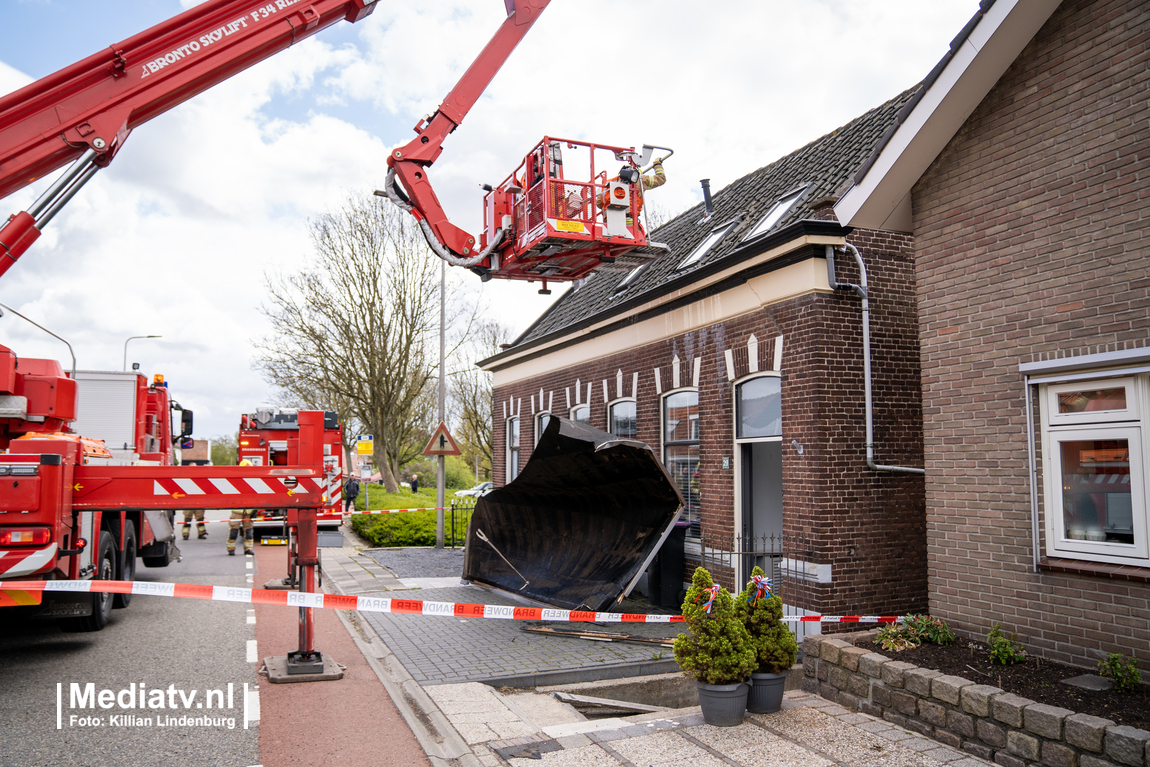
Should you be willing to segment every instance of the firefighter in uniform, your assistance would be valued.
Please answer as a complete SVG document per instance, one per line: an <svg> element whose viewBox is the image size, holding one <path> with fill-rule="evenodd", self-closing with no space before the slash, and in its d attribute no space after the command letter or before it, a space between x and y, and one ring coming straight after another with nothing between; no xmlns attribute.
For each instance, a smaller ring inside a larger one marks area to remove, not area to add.
<svg viewBox="0 0 1150 767"><path fill-rule="evenodd" d="M229 522L229 534L226 545L229 556L235 556L236 539L239 535L242 526L243 534L243 546L245 555L254 555L253 544L253 523L251 518L253 511L249 509L243 510L232 510ZM240 466L252 466L250 462L245 459L240 462Z"/></svg>
<svg viewBox="0 0 1150 767"><path fill-rule="evenodd" d="M641 184L643 192L665 185L666 179L662 157L657 157L650 168L654 173L641 176ZM625 174L632 173L637 175L638 171L629 165L624 165L617 176L608 181L620 181ZM637 214L641 214L645 195L639 194L636 207ZM596 197L596 205L600 208L605 207L605 196L601 194ZM632 226L634 222L629 212L627 218L627 226Z"/></svg>
<svg viewBox="0 0 1150 767"><path fill-rule="evenodd" d="M197 523L198 539L206 539L208 535L205 524L205 514L204 510L183 510L184 519L182 529L182 536L183 540L188 540L189 538L191 524L193 519L193 514Z"/></svg>

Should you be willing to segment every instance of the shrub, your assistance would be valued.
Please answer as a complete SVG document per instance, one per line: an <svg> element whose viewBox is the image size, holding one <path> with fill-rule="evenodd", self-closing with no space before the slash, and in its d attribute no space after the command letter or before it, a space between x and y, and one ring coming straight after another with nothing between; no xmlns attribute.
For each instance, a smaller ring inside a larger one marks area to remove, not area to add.
<svg viewBox="0 0 1150 767"><path fill-rule="evenodd" d="M1015 641L1016 634L1012 633L1009 637L1002 634L999 624L996 623L987 637L987 642L989 649L989 654L992 662L1007 665L1026 661L1026 653L1022 645Z"/></svg>
<svg viewBox="0 0 1150 767"><path fill-rule="evenodd" d="M917 647L924 643L943 645L950 645L956 641L956 636L945 621L925 615L906 615L900 623L889 624L880 629L875 641L884 649L896 652Z"/></svg>
<svg viewBox="0 0 1150 767"><path fill-rule="evenodd" d="M940 619L924 615L908 615L903 619L907 627L921 642L939 645L950 645L956 641L956 636L946 622Z"/></svg>
<svg viewBox="0 0 1150 767"><path fill-rule="evenodd" d="M899 652L903 650L917 648L921 643L919 637L904 624L892 623L884 626L880 629L876 637L876 643L884 649L890 651Z"/></svg>
<svg viewBox="0 0 1150 767"><path fill-rule="evenodd" d="M718 586L709 613L705 606L712 596L713 579L706 569L697 567L681 609L690 633L677 636L673 648L675 660L685 675L702 683L715 685L734 684L744 681L757 666L756 655L748 632L736 615L733 597L724 589Z"/></svg>
<svg viewBox="0 0 1150 767"><path fill-rule="evenodd" d="M738 597L736 605L736 614L748 632L757 662L756 672L778 674L789 670L794 663L797 651L797 641L788 627L780 620L783 614L782 601L779 596L771 595L767 597L760 596L759 589L753 578L757 575L760 579L765 575L763 570L757 566L752 569L752 579Z"/></svg>
<svg viewBox="0 0 1150 767"><path fill-rule="evenodd" d="M1099 661L1098 665L1099 673L1112 681L1114 690L1118 692L1129 692L1135 690L1141 682L1141 676L1137 668L1137 658L1128 658L1118 653L1111 653L1104 659Z"/></svg>

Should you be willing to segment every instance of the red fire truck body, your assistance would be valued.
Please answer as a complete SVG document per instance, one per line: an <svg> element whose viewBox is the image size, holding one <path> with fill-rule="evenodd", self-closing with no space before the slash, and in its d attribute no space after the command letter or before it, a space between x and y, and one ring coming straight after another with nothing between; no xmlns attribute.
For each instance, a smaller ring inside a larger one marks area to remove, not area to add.
<svg viewBox="0 0 1150 767"><path fill-rule="evenodd" d="M168 386L162 375L155 375L151 385L142 374L114 371L81 371L76 374L78 397L76 419L71 425L70 430L88 438L102 440L116 463L126 465L150 464L167 466L180 464L180 440L193 434L193 412L184 409L171 397Z"/></svg>
<svg viewBox="0 0 1150 767"><path fill-rule="evenodd" d="M246 460L253 466L284 466L297 464L299 447L299 422L297 410L264 408L252 414L241 416L237 445L237 463ZM323 438L324 483L328 504L317 510L316 518L320 529L337 529L342 521L341 501L342 497L343 458L342 428L334 411L324 411ZM287 509L267 508L253 516L258 538L261 531L274 532L282 530Z"/></svg>

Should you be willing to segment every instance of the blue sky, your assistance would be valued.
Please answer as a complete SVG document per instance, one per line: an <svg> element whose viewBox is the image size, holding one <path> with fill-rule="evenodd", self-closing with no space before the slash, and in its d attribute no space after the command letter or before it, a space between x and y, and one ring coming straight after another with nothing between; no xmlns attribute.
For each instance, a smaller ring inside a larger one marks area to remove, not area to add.
<svg viewBox="0 0 1150 767"><path fill-rule="evenodd" d="M270 330L259 310L264 274L307 262L306 222L353 194L367 194L382 184L387 149L408 140L417 117L432 111L503 19L503 0L447 0L424 5L381 0L374 14L356 25L339 24L136 129L112 165L98 174L0 283L0 298L74 343L82 369L119 369L125 337L161 333L160 341L133 341L131 357L147 372L165 373L178 400L197 411L197 437L233 432L239 416L273 397L252 366L253 343ZM736 0L710 5L688 0L555 0L446 146L431 175L451 219L468 230L480 226L481 182L499 181L544 134L623 145L666 144L676 148L656 204L674 214L699 200L698 178L710 177L716 189L834 129L916 83L944 53L947 44L977 8L977 0ZM0 45L0 93L6 93L180 12L192 0L123 0L99 5L88 0L3 0L3 41ZM486 303L486 313L520 332L552 302L524 283L485 283L455 269L459 289ZM0 341L24 356L67 357L62 345L10 317L0 318ZM25 209L47 180L0 200L3 215ZM616 72L602 65L627 50L628 66Z"/></svg>

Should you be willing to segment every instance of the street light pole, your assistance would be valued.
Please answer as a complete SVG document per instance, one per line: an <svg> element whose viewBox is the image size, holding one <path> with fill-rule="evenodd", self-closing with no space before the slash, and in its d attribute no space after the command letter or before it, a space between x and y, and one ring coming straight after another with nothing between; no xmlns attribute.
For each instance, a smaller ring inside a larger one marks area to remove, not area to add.
<svg viewBox="0 0 1150 767"><path fill-rule="evenodd" d="M440 423L445 423L445 290L446 261L441 260L440 319L438 405L438 417ZM436 523L436 549L443 549L444 545L445 468L445 456L439 455L437 459L437 500Z"/></svg>
<svg viewBox="0 0 1150 767"><path fill-rule="evenodd" d="M163 336L157 335L143 335L139 336L132 336L125 340L124 345L123 372L127 370L127 345L130 340L138 339L159 338Z"/></svg>

